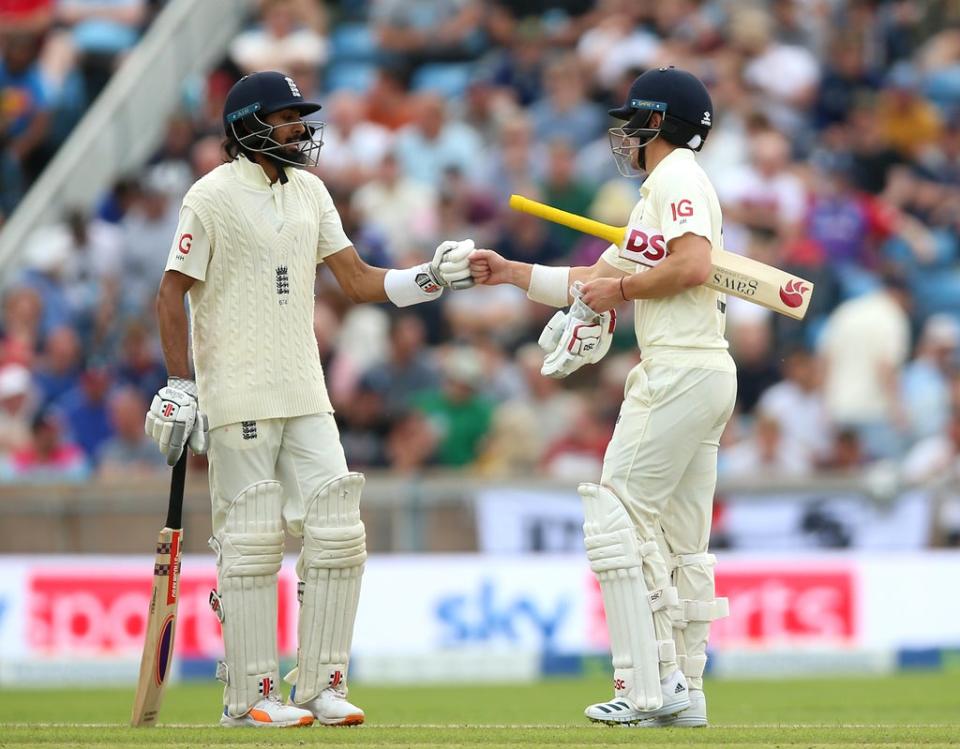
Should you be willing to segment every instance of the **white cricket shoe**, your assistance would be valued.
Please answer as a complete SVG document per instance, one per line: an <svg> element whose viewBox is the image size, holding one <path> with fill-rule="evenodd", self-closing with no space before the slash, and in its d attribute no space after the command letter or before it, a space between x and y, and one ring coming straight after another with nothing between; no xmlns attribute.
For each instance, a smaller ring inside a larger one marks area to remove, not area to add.
<svg viewBox="0 0 960 749"><path fill-rule="evenodd" d="M653 710L641 710L627 697L616 697L609 702L597 703L586 708L585 715L590 721L614 725L636 725L650 722L654 719L673 716L687 709L691 703L685 678L679 669L661 680L663 703L660 708Z"/></svg>
<svg viewBox="0 0 960 749"><path fill-rule="evenodd" d="M690 706L675 715L657 718L655 722L658 727L704 727L708 726L705 696L703 690L690 688L689 692Z"/></svg>
<svg viewBox="0 0 960 749"><path fill-rule="evenodd" d="M321 725L332 726L349 726L362 724L365 719L364 711L351 703L346 699L346 690L336 687L328 687L321 691L317 697L305 703L296 703L295 698L296 687L292 687L289 704L302 708L310 712Z"/></svg>
<svg viewBox="0 0 960 749"><path fill-rule="evenodd" d="M314 715L308 710L299 708L295 706L284 705L278 695L273 695L260 700L244 715L240 717L233 717L228 715L226 706L220 720L220 726L232 728L245 727L268 728L281 728L309 726L314 722Z"/></svg>

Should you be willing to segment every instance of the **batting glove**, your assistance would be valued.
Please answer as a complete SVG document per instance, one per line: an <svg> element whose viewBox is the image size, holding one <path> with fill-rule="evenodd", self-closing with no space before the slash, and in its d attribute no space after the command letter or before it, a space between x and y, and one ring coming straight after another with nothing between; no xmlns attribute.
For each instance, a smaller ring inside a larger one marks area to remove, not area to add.
<svg viewBox="0 0 960 749"><path fill-rule="evenodd" d="M429 266L429 272L437 284L442 287L448 287L456 290L470 288L475 284L470 271L469 255L475 250L474 240L469 239L461 241L445 241L438 246L434 257Z"/></svg>
<svg viewBox="0 0 960 749"><path fill-rule="evenodd" d="M187 443L195 453L201 454L206 452L208 445L208 433L206 416L198 413L198 393L196 384L192 380L170 377L166 387L162 388L154 397L145 420L145 433L157 443L161 453L165 454L168 465L172 466L176 464Z"/></svg>

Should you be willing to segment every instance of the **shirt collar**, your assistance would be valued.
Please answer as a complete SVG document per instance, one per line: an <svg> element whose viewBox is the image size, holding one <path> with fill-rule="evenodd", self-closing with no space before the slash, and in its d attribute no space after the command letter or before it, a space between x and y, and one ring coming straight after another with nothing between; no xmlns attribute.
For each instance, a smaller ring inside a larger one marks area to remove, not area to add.
<svg viewBox="0 0 960 749"><path fill-rule="evenodd" d="M251 186L262 189L267 189L271 187L271 183L269 179L261 166L242 155L232 162L234 172L241 181Z"/></svg>
<svg viewBox="0 0 960 749"><path fill-rule="evenodd" d="M647 197L653 188L658 174L662 174L664 165L669 162L678 162L682 160L690 161L694 160L694 152L688 148L678 147L673 149L664 159L659 162L652 172L650 172L642 184L639 189L642 196Z"/></svg>

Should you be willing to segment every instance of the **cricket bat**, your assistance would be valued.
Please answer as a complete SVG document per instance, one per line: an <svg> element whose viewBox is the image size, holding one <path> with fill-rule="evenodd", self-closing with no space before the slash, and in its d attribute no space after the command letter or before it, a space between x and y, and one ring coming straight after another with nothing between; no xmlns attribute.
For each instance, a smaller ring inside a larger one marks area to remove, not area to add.
<svg viewBox="0 0 960 749"><path fill-rule="evenodd" d="M811 282L764 263L734 253L714 249L712 253L712 270L710 278L704 285L714 290L744 299L795 319L803 319L808 309L814 286ZM629 227L618 227L595 221L515 194L510 197L509 204L511 208L603 239L624 248L624 242L634 242L636 238L627 236ZM642 241L646 247L647 237L641 232Z"/></svg>
<svg viewBox="0 0 960 749"><path fill-rule="evenodd" d="M173 657L178 602L182 544L182 510L187 458L187 446L172 471L167 520L158 537L153 575L153 584L138 682L131 719L131 726L153 726L157 720Z"/></svg>

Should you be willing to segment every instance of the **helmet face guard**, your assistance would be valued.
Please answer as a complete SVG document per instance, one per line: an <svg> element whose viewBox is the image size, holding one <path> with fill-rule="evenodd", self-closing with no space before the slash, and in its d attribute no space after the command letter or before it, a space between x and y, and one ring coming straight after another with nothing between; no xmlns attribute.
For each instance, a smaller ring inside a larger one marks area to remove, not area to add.
<svg viewBox="0 0 960 749"><path fill-rule="evenodd" d="M659 136L667 110L667 104L663 102L633 99L630 104L635 112L628 122L621 127L608 129L608 134L612 151L619 173L625 177L639 177L645 174L644 148ZM661 114L661 125L655 128L647 127L655 111Z"/></svg>
<svg viewBox="0 0 960 749"><path fill-rule="evenodd" d="M226 117L231 133L244 151L263 154L278 162L300 168L316 167L318 163L320 150L323 144L323 131L326 123L317 119L301 118L293 122L276 125L270 125L258 114L259 105L255 104L232 113ZM274 137L276 132L296 125L302 126L303 134L299 140L288 143L283 142ZM296 150L291 150L291 145L295 145ZM238 129L238 122L242 127Z"/></svg>

